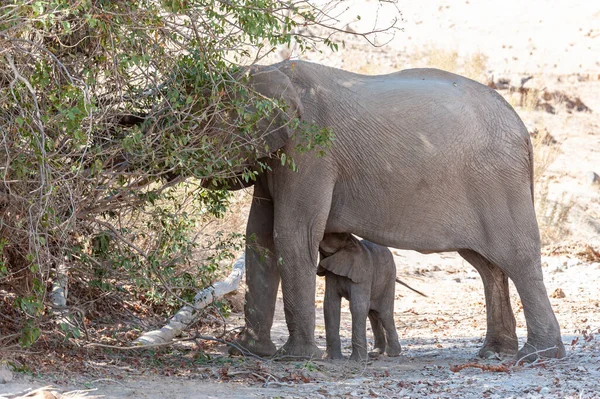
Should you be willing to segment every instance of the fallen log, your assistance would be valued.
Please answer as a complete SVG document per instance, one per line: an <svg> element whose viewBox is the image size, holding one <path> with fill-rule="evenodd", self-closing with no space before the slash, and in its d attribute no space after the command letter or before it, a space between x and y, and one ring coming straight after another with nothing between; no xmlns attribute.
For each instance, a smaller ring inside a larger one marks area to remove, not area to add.
<svg viewBox="0 0 600 399"><path fill-rule="evenodd" d="M237 290L244 274L245 268L245 255L243 255L233 264L231 274L223 281L217 282L197 293L194 299L193 306L188 305L184 306L169 320L168 324L158 330L150 331L145 333L134 341L135 345L143 346L169 342L182 333L194 320L197 316L199 311L230 292Z"/></svg>

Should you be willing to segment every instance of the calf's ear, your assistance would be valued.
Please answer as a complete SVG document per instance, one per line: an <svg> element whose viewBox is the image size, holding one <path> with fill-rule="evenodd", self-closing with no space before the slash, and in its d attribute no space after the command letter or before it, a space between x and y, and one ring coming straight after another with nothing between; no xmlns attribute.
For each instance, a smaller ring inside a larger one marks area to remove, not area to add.
<svg viewBox="0 0 600 399"><path fill-rule="evenodd" d="M339 276L347 277L355 283L364 283L369 282L372 277L372 268L370 256L360 242L356 241L340 249L333 255L323 258L320 262L318 266Z"/></svg>

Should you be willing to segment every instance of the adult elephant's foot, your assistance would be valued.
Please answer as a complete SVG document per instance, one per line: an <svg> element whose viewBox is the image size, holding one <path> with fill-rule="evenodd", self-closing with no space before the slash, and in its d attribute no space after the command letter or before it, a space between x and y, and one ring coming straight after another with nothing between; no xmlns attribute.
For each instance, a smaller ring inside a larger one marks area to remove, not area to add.
<svg viewBox="0 0 600 399"><path fill-rule="evenodd" d="M289 338L285 345L277 351L277 356L295 358L303 358L308 359L317 358L319 359L323 357L323 351L317 347L317 346L313 341L307 342L302 342L294 341Z"/></svg>
<svg viewBox="0 0 600 399"><path fill-rule="evenodd" d="M235 356L241 356L250 353L262 357L269 357L274 355L277 350L273 342L268 338L257 337L255 333L244 329L239 338L234 343L235 346L230 346L229 350L229 354Z"/></svg>
<svg viewBox="0 0 600 399"><path fill-rule="evenodd" d="M540 358L562 358L566 356L566 351L561 339L559 339L552 342L540 342L530 343L530 341L526 342L522 348L518 352L515 358L516 361L532 362Z"/></svg>
<svg viewBox="0 0 600 399"><path fill-rule="evenodd" d="M349 359L350 361L363 362L368 360L369 359L368 355L366 351L359 351L353 350L351 355Z"/></svg>
<svg viewBox="0 0 600 399"><path fill-rule="evenodd" d="M400 355L401 351L401 345L397 342L393 343L391 342L387 344L386 349L386 354L390 357L396 357Z"/></svg>
<svg viewBox="0 0 600 399"><path fill-rule="evenodd" d="M494 358L498 356L512 356L516 354L518 349L518 340L515 334L511 333L509 334L504 334L498 337L486 337L483 347L479 351L478 356L485 359Z"/></svg>
<svg viewBox="0 0 600 399"><path fill-rule="evenodd" d="M346 358L342 355L341 351L331 350L327 350L323 356L323 359L336 360L343 360Z"/></svg>

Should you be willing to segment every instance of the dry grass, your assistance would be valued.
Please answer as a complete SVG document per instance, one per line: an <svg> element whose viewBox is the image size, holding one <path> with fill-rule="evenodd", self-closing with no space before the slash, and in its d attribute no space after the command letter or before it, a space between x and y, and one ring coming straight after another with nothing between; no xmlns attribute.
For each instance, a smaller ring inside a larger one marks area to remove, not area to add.
<svg viewBox="0 0 600 399"><path fill-rule="evenodd" d="M366 75L375 75L380 74L382 73L382 69L386 69L383 66L369 62L367 60L367 62L361 65L356 71L358 73Z"/></svg>
<svg viewBox="0 0 600 399"><path fill-rule="evenodd" d="M542 242L545 245L563 241L570 235L569 224L569 214L575 204L575 200L572 195L564 193L557 195L550 190L552 179L548 172L550 167L560 154L560 147L545 128L535 129L532 139L534 150L534 159L535 165L534 172L536 213L539 225Z"/></svg>
<svg viewBox="0 0 600 399"><path fill-rule="evenodd" d="M484 82L487 78L486 73L487 69L488 57L484 54L480 52L474 53L463 59L459 58L457 50L449 50L431 45L426 47L421 51L413 55L411 62L415 67L427 67L436 68L451 72L460 74L477 81Z"/></svg>
<svg viewBox="0 0 600 399"><path fill-rule="evenodd" d="M550 194L549 186L550 180L546 179L536 186L536 210L542 243L544 245L553 244L559 242L566 241L570 235L569 222L569 215L575 204L575 200L572 195L563 192L559 197L554 199Z"/></svg>
<svg viewBox="0 0 600 399"><path fill-rule="evenodd" d="M486 73L487 69L488 57L484 54L480 52L476 52L464 61L464 75L469 78L481 82L486 83L487 78Z"/></svg>
<svg viewBox="0 0 600 399"><path fill-rule="evenodd" d="M423 55L422 53L422 58L427 60L428 66L433 68L437 68L448 71L453 72L457 72L458 68L458 55L457 51L453 50L448 50L442 49L435 47L431 47L425 51Z"/></svg>
<svg viewBox="0 0 600 399"><path fill-rule="evenodd" d="M537 109L539 102L540 94L540 90L536 89L531 89L522 93L520 105L522 108L528 111L532 111Z"/></svg>
<svg viewBox="0 0 600 399"><path fill-rule="evenodd" d="M515 109L520 106L521 101L521 97L519 93L517 92L509 92L507 93L503 93L503 96L510 105L511 107Z"/></svg>
<svg viewBox="0 0 600 399"><path fill-rule="evenodd" d="M540 129L535 129L533 133L532 142L534 149L534 180L537 184L543 177L549 177L545 175L552 163L556 160L560 153L560 147L554 140L547 129L542 128Z"/></svg>

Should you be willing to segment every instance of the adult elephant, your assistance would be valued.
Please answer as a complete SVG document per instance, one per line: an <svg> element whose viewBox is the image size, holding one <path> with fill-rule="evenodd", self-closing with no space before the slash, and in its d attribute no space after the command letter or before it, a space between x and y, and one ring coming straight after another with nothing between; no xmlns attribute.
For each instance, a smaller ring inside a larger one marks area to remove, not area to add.
<svg viewBox="0 0 600 399"><path fill-rule="evenodd" d="M484 283L487 309L487 335L480 355L498 352L516 352L518 345L508 291L508 277L514 282L523 305L527 326L527 341L518 353L519 357L531 354L553 357L565 356L558 323L552 310L542 278L539 232L533 202L533 154L528 131L510 105L492 89L466 78L436 69L415 69L379 76L365 76L307 62L288 61L270 66L251 69L249 82L258 93L287 102L288 108L270 122L270 133L263 137L271 150L281 148L294 159L298 170L294 171L276 159L265 159L272 170L257 177L247 229L247 263L246 326L239 340L240 345L259 355L273 355L277 350L269 337L280 278L289 339L280 351L293 356L319 356L321 352L314 342L315 312L315 276L320 242L325 233L353 233L381 245L429 253L455 250L478 270ZM295 150L302 139L286 122L294 115L311 124L332 129L336 137L325 157Z"/></svg>

